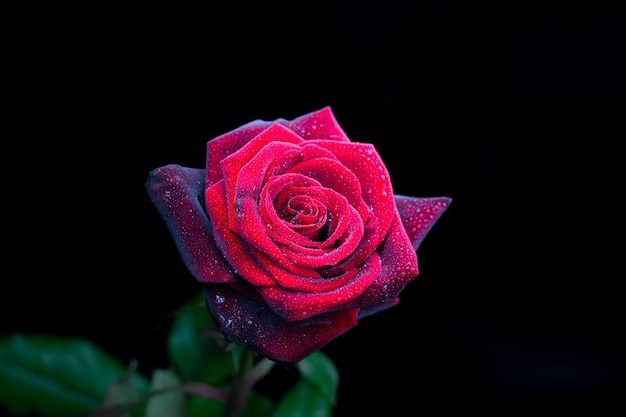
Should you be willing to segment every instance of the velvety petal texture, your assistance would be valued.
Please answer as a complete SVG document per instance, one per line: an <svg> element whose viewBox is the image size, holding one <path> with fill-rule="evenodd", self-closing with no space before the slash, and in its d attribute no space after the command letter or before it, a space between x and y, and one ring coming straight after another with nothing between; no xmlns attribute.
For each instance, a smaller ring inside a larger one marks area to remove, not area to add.
<svg viewBox="0 0 626 417"><path fill-rule="evenodd" d="M452 200L447 197L422 198L394 195L388 171L372 144L352 142L337 122L330 106L292 120L254 121L208 141L205 170L169 165L151 171L147 184L149 196L164 219L187 268L201 284L212 316L227 339L276 361L287 363L298 362L357 324L356 320L397 305L402 288L418 276L416 249Z"/></svg>

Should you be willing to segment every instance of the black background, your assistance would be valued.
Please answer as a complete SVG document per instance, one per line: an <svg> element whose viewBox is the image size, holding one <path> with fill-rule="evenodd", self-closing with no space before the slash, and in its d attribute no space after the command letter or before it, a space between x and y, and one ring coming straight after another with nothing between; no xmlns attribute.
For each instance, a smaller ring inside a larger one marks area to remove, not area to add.
<svg viewBox="0 0 626 417"><path fill-rule="evenodd" d="M468 2L344 1L246 5L237 1L200 9L153 5L63 10L52 20L46 10L30 11L24 21L27 29L15 32L15 75L8 81L16 93L9 118L17 123L5 152L6 262L2 295L2 334L18 331L87 337L125 362L137 357L142 372L167 365L161 319L199 289L180 259L163 222L147 197L144 186L149 170L171 163L203 168L206 141L254 119L293 118L329 105L351 140L373 143L388 167L396 193L422 197L449 196L455 200L418 249L421 275L404 289L399 306L369 318L324 348L341 373L336 417L383 410L390 415L421 415L431 409L508 413L520 407L545 410L547 404L560 411L618 405L626 390L626 344L622 339L626 321L624 139L626 44L623 15L601 3L509 2L506 6ZM261 388L274 396L294 375L279 369Z"/></svg>

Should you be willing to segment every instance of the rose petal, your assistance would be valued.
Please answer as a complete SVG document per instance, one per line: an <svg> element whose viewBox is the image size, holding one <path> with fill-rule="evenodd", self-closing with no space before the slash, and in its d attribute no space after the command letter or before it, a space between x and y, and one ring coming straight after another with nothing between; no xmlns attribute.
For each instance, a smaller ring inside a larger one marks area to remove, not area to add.
<svg viewBox="0 0 626 417"><path fill-rule="evenodd" d="M419 198L401 195L394 195L396 203L404 227L412 243L414 250L417 250L424 238L441 216L447 209L452 201L452 199L448 197Z"/></svg>
<svg viewBox="0 0 626 417"><path fill-rule="evenodd" d="M316 145L315 140L311 140L302 144L303 156L303 160L308 160L322 158L337 160L337 159L329 150Z"/></svg>
<svg viewBox="0 0 626 417"><path fill-rule="evenodd" d="M195 278L202 282L229 282L233 277L232 271L215 245L212 227L202 205L204 190L205 170L188 168L173 164L158 168L150 172L146 185L149 196L163 218L173 238L177 248L187 268Z"/></svg>
<svg viewBox="0 0 626 417"><path fill-rule="evenodd" d="M343 309L352 307L352 301L358 298L377 278L381 272L381 258L374 252L359 269L355 278L341 286L327 292L318 291L310 293L295 291L290 291L277 287L270 287L258 288L259 292L271 309L286 320L291 321L303 320L321 313L334 310L340 307Z"/></svg>
<svg viewBox="0 0 626 417"><path fill-rule="evenodd" d="M267 272L276 282L281 287L288 290L298 291L311 293L320 292L328 292L344 285L355 277L358 272L357 268L351 270L341 275L326 278L319 275L315 276L294 274L279 267L261 253L257 253L256 259ZM259 251L253 248L254 253Z"/></svg>
<svg viewBox="0 0 626 417"><path fill-rule="evenodd" d="M333 276L356 267L373 251L380 243L377 233L378 233L377 225L378 223L376 217L371 213L364 225L363 232L363 236L356 249L348 258L336 265L320 271L325 277Z"/></svg>
<svg viewBox="0 0 626 417"><path fill-rule="evenodd" d="M274 313L263 303L247 298L236 292L226 285L203 285L208 307L217 325L228 341L254 351L274 361L285 363L296 363L323 347L329 342L357 324L358 309L350 309L322 314L307 320L291 322L286 321Z"/></svg>
<svg viewBox="0 0 626 417"><path fill-rule="evenodd" d="M303 138L308 140L313 139L322 139L340 141L351 141L337 121L332 112L330 107L328 106L321 109L301 116L290 122L284 124Z"/></svg>
<svg viewBox="0 0 626 417"><path fill-rule="evenodd" d="M378 305L369 307L361 308L358 315L358 320L372 315L388 309L398 304L400 299L397 297L392 300L383 304Z"/></svg>

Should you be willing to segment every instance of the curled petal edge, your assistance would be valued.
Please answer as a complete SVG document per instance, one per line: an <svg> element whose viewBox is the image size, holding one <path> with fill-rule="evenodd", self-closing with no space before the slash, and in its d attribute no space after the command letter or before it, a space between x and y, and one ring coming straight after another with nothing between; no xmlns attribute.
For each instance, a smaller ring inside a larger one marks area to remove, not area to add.
<svg viewBox="0 0 626 417"><path fill-rule="evenodd" d="M233 272L226 262L215 244L212 227L203 206L205 179L206 173L204 169L189 168L174 164L170 164L156 169L150 172L146 185L147 193L163 219L187 268L196 279L201 282L230 282L233 278Z"/></svg>
<svg viewBox="0 0 626 417"><path fill-rule="evenodd" d="M417 250L426 236L441 216L449 207L452 199L448 197L433 197L421 198L396 194L394 196L397 208L403 225L415 250Z"/></svg>

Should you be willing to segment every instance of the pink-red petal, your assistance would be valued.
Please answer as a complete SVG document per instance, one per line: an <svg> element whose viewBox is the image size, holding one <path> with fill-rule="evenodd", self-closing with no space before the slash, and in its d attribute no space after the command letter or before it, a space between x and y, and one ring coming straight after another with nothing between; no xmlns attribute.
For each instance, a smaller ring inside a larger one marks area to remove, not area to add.
<svg viewBox="0 0 626 417"><path fill-rule="evenodd" d="M320 292L307 293L296 291L290 291L277 287L269 287L259 288L259 292L271 309L288 321L296 321L306 319L315 315L341 308L341 309L350 308L353 300L357 299L380 275L382 266L380 257L374 252L359 269L354 279L328 292Z"/></svg>
<svg viewBox="0 0 626 417"><path fill-rule="evenodd" d="M289 128L305 140L318 139L345 141L350 141L334 116L330 107L326 107L298 117L292 120L287 120L280 118L273 121L255 120L214 138L207 143L206 172L207 188L223 178L220 163L224 158L238 150L260 133L273 124L277 123Z"/></svg>
<svg viewBox="0 0 626 417"><path fill-rule="evenodd" d="M334 116L330 107L327 106L319 110L300 116L292 121L284 123L293 131L306 140L317 139L322 139L338 141L350 141L350 140Z"/></svg>
<svg viewBox="0 0 626 417"><path fill-rule="evenodd" d="M354 279L358 271L357 267L341 275L335 276L328 278L323 278L318 274L317 276L301 275L295 274L278 267L266 257L257 253L257 258L259 262L269 275L273 277L279 287L289 290L309 293L324 292L328 292L344 285L348 282ZM257 250L252 251L257 252Z"/></svg>
<svg viewBox="0 0 626 417"><path fill-rule="evenodd" d="M261 286L275 284L274 280L265 273L240 237L231 231L228 224L228 215L226 206L225 187L224 181L220 181L207 189L205 195L208 215L212 222L216 244L221 250L226 260L235 271L235 273L239 275L251 284Z"/></svg>

